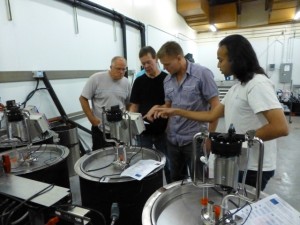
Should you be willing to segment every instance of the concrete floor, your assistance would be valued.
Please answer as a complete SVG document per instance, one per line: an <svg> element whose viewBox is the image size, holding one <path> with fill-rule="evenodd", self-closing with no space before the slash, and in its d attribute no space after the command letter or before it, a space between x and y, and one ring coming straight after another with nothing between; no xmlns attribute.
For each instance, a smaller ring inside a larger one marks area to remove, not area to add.
<svg viewBox="0 0 300 225"><path fill-rule="evenodd" d="M300 212L300 173L297 168L300 167L300 116L291 117L291 123L289 124L290 132L287 137L283 137L278 139L277 169L275 175L269 182L266 187L265 192L269 194L276 194L286 201L298 211Z"/></svg>
<svg viewBox="0 0 300 225"><path fill-rule="evenodd" d="M300 173L297 169L297 166L300 166L300 148L299 150L300 142L300 117L298 116L296 117L291 117L291 123L289 123L290 131L289 136L278 139L278 154L277 169L275 175L269 182L266 187L265 192L269 194L272 194L276 193L280 197L286 201L293 207L300 212L300 193L299 189L300 183ZM80 204L81 201L78 176L74 176L70 178L71 190L73 197L74 204ZM223 121L221 120L218 127L217 131L221 132ZM85 138L88 144L90 141ZM289 120L288 116L286 120Z"/></svg>

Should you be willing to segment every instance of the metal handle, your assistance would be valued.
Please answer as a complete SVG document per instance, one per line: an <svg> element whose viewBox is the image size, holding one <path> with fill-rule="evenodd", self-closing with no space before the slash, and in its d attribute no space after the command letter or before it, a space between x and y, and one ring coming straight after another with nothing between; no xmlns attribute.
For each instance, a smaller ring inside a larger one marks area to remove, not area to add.
<svg viewBox="0 0 300 225"><path fill-rule="evenodd" d="M253 141L258 142L260 146L259 149L258 166L257 176L256 183L256 201L259 200L260 196L261 189L262 177L263 157L264 159L264 145L262 140L256 137L254 137Z"/></svg>
<svg viewBox="0 0 300 225"><path fill-rule="evenodd" d="M209 136L209 132L208 131L206 132L200 132L195 134L193 138L193 148L192 157L192 161L194 164L194 171L192 179L192 182L195 184L193 185L197 185L196 169L197 159L197 141L198 139L202 139L202 141ZM204 155L207 160L207 155L206 148L202 148L204 149ZM203 183L205 183L205 176L203 176ZM204 171L203 172L204 174Z"/></svg>
<svg viewBox="0 0 300 225"><path fill-rule="evenodd" d="M9 21L12 21L12 15L11 11L10 0L6 0L6 2L7 16Z"/></svg>

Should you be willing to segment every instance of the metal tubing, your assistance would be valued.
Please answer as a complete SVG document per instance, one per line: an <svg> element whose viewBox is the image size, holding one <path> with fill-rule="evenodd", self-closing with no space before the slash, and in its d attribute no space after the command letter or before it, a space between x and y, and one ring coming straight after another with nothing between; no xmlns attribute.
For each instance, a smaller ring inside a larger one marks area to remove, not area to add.
<svg viewBox="0 0 300 225"><path fill-rule="evenodd" d="M142 22L136 21L128 17L124 16L120 16L121 14L113 10L104 7L98 4L85 0L56 0L62 2L67 3L73 6L78 6L84 9L88 10L112 20L115 20L121 23L122 23L122 17L126 18L125 19L125 24L140 30L141 34L141 46L144 47L145 45L145 26ZM126 43L123 43L123 46L126 46ZM121 24L121 27L125 27L124 25L122 26ZM124 56L126 59L125 55Z"/></svg>
<svg viewBox="0 0 300 225"><path fill-rule="evenodd" d="M140 27L141 41L141 47L144 47L146 45L146 41L144 40L146 40L145 31L145 25L141 23L140 22Z"/></svg>
<svg viewBox="0 0 300 225"><path fill-rule="evenodd" d="M131 122L131 118L129 114L130 113L125 113L125 116L128 116L128 125L129 139L129 146L132 146L132 131Z"/></svg>
<svg viewBox="0 0 300 225"><path fill-rule="evenodd" d="M258 164L258 168L256 184L256 201L259 200L261 189L262 174L262 170L264 154L264 145L262 140L256 137L255 136L253 140L259 143L260 144L259 153Z"/></svg>
<svg viewBox="0 0 300 225"><path fill-rule="evenodd" d="M114 19L114 17L112 11L112 10L107 9L95 3L89 1L79 0L56 0L58 1L66 3L72 6L77 6L86 10L93 12L102 16L110 19Z"/></svg>
<svg viewBox="0 0 300 225"><path fill-rule="evenodd" d="M221 204L221 208L220 219L222 219L225 213L228 209L228 202L229 198L238 198L243 200L249 203L253 203L250 199L246 197L241 195L229 194L230 195L226 195L222 200Z"/></svg>
<svg viewBox="0 0 300 225"><path fill-rule="evenodd" d="M29 147L32 143L32 140L30 132L30 127L29 129L30 125L30 118L29 113L25 112L26 113L23 113L25 125L26 133L27 131L27 135L28 141L27 139L28 145Z"/></svg>
<svg viewBox="0 0 300 225"><path fill-rule="evenodd" d="M77 7L75 6L73 6L73 10L74 22L75 34L79 34L78 18L77 13Z"/></svg>
<svg viewBox="0 0 300 225"><path fill-rule="evenodd" d="M114 19L116 15L119 19L118 21L121 23L123 19L122 17L124 17L125 21L126 24L138 29L142 26L139 25L142 24L138 21L134 20L131 18L125 16L115 11L104 7L100 5L87 0L72 0L70 1L76 4L80 4L84 3L85 4L93 7L107 13L111 14L111 19ZM67 0L62 0L65 1Z"/></svg>
<svg viewBox="0 0 300 225"><path fill-rule="evenodd" d="M196 133L193 138L193 145L192 160L194 164L194 168L192 182L195 184L193 185L197 185L196 171L197 157L197 141L199 138L203 140L205 138L209 136L209 133L207 132L198 132L200 133ZM205 157L207 160L207 154L206 150L204 150ZM203 183L205 183L205 176L203 176Z"/></svg>
<svg viewBox="0 0 300 225"><path fill-rule="evenodd" d="M12 21L12 15L11 11L10 0L6 0L7 15L9 21Z"/></svg>
<svg viewBox="0 0 300 225"><path fill-rule="evenodd" d="M104 141L108 142L115 143L115 144L117 147L118 149L118 146L119 142L113 139L107 139L105 133L105 115L104 117L105 113L105 107L102 107L102 126L103 132L102 130L103 136Z"/></svg>
<svg viewBox="0 0 300 225"><path fill-rule="evenodd" d="M121 17L121 22L122 34L123 50L123 55L126 60L127 58L127 48L126 33L126 17L124 15L118 14L119 17ZM128 77L127 75L126 77Z"/></svg>

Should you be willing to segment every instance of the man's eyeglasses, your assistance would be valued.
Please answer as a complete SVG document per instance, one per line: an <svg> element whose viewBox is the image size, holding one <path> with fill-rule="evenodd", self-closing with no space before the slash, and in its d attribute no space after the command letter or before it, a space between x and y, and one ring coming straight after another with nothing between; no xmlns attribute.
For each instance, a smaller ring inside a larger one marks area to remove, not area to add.
<svg viewBox="0 0 300 225"><path fill-rule="evenodd" d="M113 68L118 71L125 71L123 72L127 71L127 68L121 68L112 66L112 68Z"/></svg>

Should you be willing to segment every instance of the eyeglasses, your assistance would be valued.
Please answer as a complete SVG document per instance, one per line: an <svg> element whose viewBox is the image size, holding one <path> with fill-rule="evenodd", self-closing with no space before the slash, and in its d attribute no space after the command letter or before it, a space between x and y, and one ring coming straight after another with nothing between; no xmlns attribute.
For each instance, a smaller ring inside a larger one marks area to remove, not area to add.
<svg viewBox="0 0 300 225"><path fill-rule="evenodd" d="M125 71L123 72L127 71L127 68L121 68L112 66L112 68L113 68L118 71Z"/></svg>

